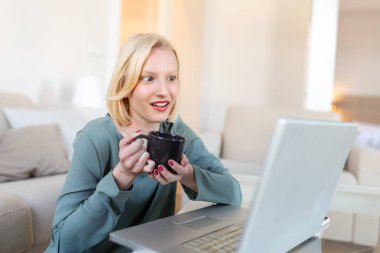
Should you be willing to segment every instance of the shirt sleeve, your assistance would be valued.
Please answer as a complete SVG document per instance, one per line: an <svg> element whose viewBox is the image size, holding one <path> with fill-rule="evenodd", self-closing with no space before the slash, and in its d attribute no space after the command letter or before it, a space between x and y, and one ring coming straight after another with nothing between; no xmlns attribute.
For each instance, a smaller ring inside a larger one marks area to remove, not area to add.
<svg viewBox="0 0 380 253"><path fill-rule="evenodd" d="M184 191L191 200L204 201L237 206L241 205L242 197L240 186L238 182L223 165L220 160L208 151L199 137L192 140L185 152L194 168L196 185L198 191L197 193L183 185Z"/></svg>
<svg viewBox="0 0 380 253"><path fill-rule="evenodd" d="M56 212L52 232L52 238L49 248L53 247L58 252L83 252L107 238L109 234L114 228L124 208L124 204L130 195L130 191L120 191L117 186L112 174L112 169L103 177L104 170L101 159L99 150L96 149L89 136L84 132L80 132L77 137L74 143L74 154L70 168L61 194L57 202Z"/></svg>

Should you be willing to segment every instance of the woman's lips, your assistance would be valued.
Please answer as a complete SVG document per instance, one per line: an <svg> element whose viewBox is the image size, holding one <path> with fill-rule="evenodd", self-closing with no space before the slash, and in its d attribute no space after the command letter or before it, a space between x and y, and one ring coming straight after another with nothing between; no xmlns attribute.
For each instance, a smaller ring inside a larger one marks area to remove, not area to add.
<svg viewBox="0 0 380 253"><path fill-rule="evenodd" d="M162 111L166 111L170 103L169 101L157 101L152 103L151 102L152 107L157 111L164 112Z"/></svg>

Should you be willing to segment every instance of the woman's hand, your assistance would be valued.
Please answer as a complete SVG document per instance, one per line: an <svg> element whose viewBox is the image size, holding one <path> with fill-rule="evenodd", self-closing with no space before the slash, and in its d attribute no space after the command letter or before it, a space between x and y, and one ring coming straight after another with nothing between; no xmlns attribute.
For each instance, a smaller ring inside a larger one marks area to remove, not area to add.
<svg viewBox="0 0 380 253"><path fill-rule="evenodd" d="M141 139L134 140L140 133L135 133L129 136L125 136L119 143L119 157L120 161L113 171L113 175L118 186L120 190L126 190L130 188L135 177L139 174L143 172L143 169L146 164L150 154L146 150L146 146L143 140Z"/></svg>
<svg viewBox="0 0 380 253"><path fill-rule="evenodd" d="M156 170L155 168L154 170L155 164L153 161L149 160L147 165L144 169L148 174L151 178L156 180L161 184L165 185L171 182L179 181L186 186L194 191L197 191L195 180L194 170L193 166L189 162L188 157L184 154L179 164L173 160L169 160L168 165L178 174L175 174L166 169L164 165L158 165Z"/></svg>

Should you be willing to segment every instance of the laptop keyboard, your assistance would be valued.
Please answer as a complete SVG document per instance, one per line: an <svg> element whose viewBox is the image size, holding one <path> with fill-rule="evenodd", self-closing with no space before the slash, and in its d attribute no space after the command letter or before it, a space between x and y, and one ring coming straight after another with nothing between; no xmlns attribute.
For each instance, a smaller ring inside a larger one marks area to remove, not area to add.
<svg viewBox="0 0 380 253"><path fill-rule="evenodd" d="M196 251L201 252L223 253L236 252L237 247L242 233L243 233L243 224L234 224L211 233L184 243L183 245Z"/></svg>

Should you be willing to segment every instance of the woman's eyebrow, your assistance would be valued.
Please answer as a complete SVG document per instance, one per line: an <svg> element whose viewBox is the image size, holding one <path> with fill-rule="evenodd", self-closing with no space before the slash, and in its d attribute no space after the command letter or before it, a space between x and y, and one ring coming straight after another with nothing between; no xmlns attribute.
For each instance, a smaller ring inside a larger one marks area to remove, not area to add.
<svg viewBox="0 0 380 253"><path fill-rule="evenodd" d="M155 74L155 72L149 71L147 71L143 70L142 73L147 74Z"/></svg>
<svg viewBox="0 0 380 253"><path fill-rule="evenodd" d="M157 72L152 71L148 70L142 70L141 74L142 73L147 74L155 74L160 73L159 71ZM176 74L177 74L178 71L175 69L171 70L165 71L165 73Z"/></svg>

